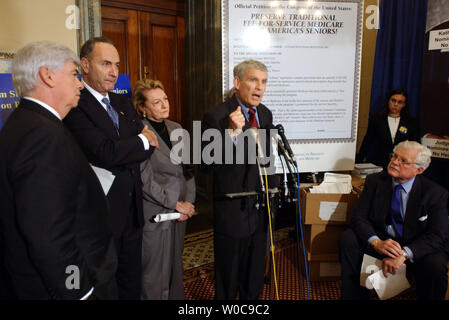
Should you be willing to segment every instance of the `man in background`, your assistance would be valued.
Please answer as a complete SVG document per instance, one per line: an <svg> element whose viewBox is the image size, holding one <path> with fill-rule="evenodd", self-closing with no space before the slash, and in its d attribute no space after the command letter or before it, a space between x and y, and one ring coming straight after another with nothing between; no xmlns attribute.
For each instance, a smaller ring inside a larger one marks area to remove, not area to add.
<svg viewBox="0 0 449 320"><path fill-rule="evenodd" d="M13 61L12 75L17 94L22 98L18 107L8 119L0 134L0 233L4 265L7 272L6 278L14 293L7 298L14 296L23 299L117 299L115 276L117 262L113 240L108 221L107 203L99 182L73 137L61 121L78 102L82 85L78 79L79 60L73 52L64 46L50 42L36 42L28 45L18 51Z"/></svg>
<svg viewBox="0 0 449 320"><path fill-rule="evenodd" d="M407 263L407 273L411 272L416 280L417 299L444 299L447 288L447 265L449 257L449 242L448 195L447 191L420 174L429 166L431 159L431 150L417 142L403 141L395 147L386 171L368 176L362 193L353 211L351 228L343 232L340 241L340 257L342 272L342 299L369 299L369 291L359 285L362 260L365 253L382 260L382 270L385 277L396 273L403 264Z"/></svg>
<svg viewBox="0 0 449 320"><path fill-rule="evenodd" d="M232 199L226 198L225 194L261 190L261 185L258 166L250 163L248 148L245 148L245 163L239 164L235 161L231 164L216 163L212 165L214 182L214 244L215 266L215 300L236 299L238 292L240 300L251 300L258 299L262 291L264 281L265 261L267 237L267 223L268 219L266 210L257 210L255 197L236 198ZM253 60L247 60L234 67L234 81L235 94L222 104L206 113L201 126L204 131L210 128L218 129L222 136L222 143L226 146L225 139L231 139L230 145L233 150L224 149L223 160L229 151L236 155L238 143L243 143L242 133L253 127L261 129L272 129L272 112L261 103L266 88L267 78L267 68L263 63ZM273 185L271 176L269 186Z"/></svg>
<svg viewBox="0 0 449 320"><path fill-rule="evenodd" d="M158 147L156 135L142 124L129 100L125 97L112 92L118 77L120 60L118 52L110 40L102 37L89 39L82 47L80 53L84 89L79 100L78 107L70 112L64 121L73 134L84 152L89 162L93 165L110 171L115 177L107 196L110 211L109 215L118 256L118 268L116 277L119 290L119 298L139 300L141 291L141 265L143 216L142 191L139 164L150 156L153 147Z"/></svg>

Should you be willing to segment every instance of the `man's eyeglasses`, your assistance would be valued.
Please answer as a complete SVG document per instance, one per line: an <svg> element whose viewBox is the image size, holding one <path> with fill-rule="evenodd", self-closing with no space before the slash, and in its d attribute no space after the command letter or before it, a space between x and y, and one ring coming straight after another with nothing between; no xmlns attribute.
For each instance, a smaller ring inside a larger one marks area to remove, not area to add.
<svg viewBox="0 0 449 320"><path fill-rule="evenodd" d="M404 159L400 157L396 154L395 153L391 153L390 155L390 159L393 160L391 161L398 160L400 164L405 166L408 165L413 165L416 163L412 162L408 162Z"/></svg>

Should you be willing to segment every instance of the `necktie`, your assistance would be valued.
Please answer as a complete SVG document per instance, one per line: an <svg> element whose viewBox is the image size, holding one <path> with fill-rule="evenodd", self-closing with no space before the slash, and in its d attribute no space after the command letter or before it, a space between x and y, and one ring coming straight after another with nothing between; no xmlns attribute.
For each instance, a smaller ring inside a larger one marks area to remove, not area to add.
<svg viewBox="0 0 449 320"><path fill-rule="evenodd" d="M403 189L402 185L400 184L396 186L392 197L391 204L390 212L393 226L396 232L399 237L402 237L403 233L403 219L401 213L402 206L402 202L400 190Z"/></svg>
<svg viewBox="0 0 449 320"><path fill-rule="evenodd" d="M249 123L250 127L254 127L259 128L255 114L255 110L253 108L249 108Z"/></svg>
<svg viewBox="0 0 449 320"><path fill-rule="evenodd" d="M107 112L109 116L113 122L116 129L118 136L119 134L119 120L118 115L114 108L111 105L109 101L105 96L102 100L102 101L107 107Z"/></svg>

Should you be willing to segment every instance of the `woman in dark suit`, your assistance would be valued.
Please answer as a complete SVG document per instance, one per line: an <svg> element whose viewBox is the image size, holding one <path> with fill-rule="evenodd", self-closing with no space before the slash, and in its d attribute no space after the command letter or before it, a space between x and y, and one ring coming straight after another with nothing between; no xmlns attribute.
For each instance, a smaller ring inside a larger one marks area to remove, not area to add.
<svg viewBox="0 0 449 320"><path fill-rule="evenodd" d="M137 82L134 89L133 102L136 111L143 119L143 124L156 133L159 145L150 158L141 163L141 176L143 184L143 207L145 223L143 230L142 257L142 299L161 300L175 299L179 300L185 298L183 283L184 270L182 260L186 222L184 222L194 214L195 184L193 176L185 166L169 155L173 146L183 141L170 142L170 135L174 129L183 129L178 123L168 120L169 112L169 102L163 86L160 81L145 79ZM165 217L177 211L180 215L177 219L158 222L156 216Z"/></svg>
<svg viewBox="0 0 449 320"><path fill-rule="evenodd" d="M407 104L407 92L403 89L394 89L389 94L382 110L371 118L368 124L368 129L356 158L356 163L364 162L368 154L371 145L375 144L375 158L371 161L377 165L386 168L390 160L390 155L394 146L403 141L407 140L420 142L418 125L416 119L410 116Z"/></svg>

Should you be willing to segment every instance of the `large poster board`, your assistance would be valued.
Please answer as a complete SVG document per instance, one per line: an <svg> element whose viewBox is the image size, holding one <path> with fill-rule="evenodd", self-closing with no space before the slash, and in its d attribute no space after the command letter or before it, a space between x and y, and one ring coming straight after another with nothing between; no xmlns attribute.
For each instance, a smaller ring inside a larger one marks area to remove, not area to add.
<svg viewBox="0 0 449 320"><path fill-rule="evenodd" d="M363 0L319 1L275 1L253 0L222 0L223 82L223 93L231 88L233 77L232 70L235 65L244 60L255 59L264 62L268 69L268 85L262 102L273 112L274 124L282 124L297 159L301 172L353 170L356 142L360 73L363 10Z"/></svg>

